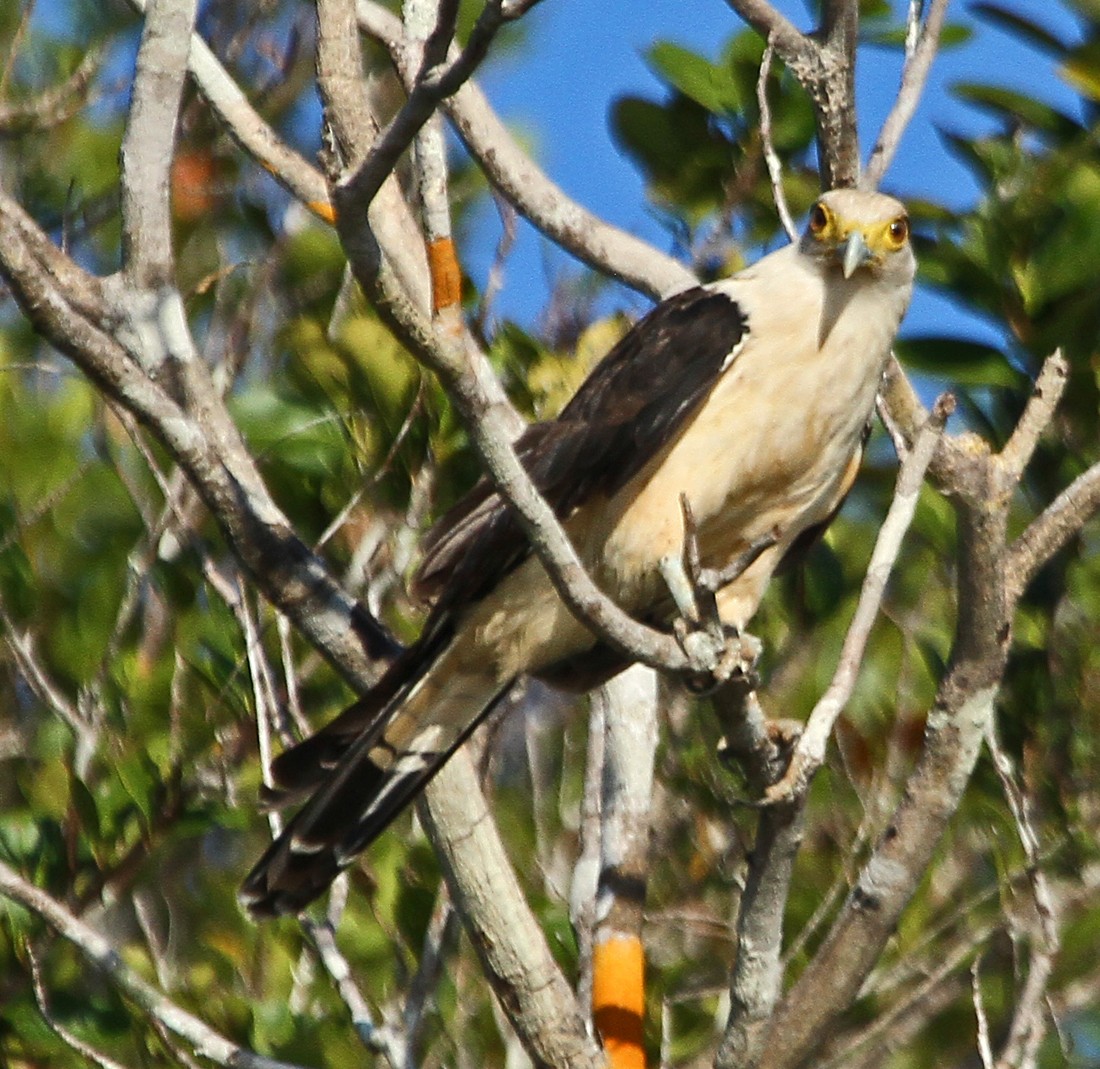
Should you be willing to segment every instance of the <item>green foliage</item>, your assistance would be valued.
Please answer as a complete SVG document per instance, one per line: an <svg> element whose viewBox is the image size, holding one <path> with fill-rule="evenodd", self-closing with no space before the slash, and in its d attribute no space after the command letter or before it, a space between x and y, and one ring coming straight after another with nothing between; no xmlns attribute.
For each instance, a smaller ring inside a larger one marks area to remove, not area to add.
<svg viewBox="0 0 1100 1069"><path fill-rule="evenodd" d="M645 55L650 68L668 88L667 98L660 102L637 97L623 97L615 103L612 114L613 132L625 151L640 165L650 184L651 195L675 232L686 231L693 245L697 231L719 227L718 234L743 243L727 252L719 269L725 273L743 266L743 248L763 242L775 233L777 223L764 160L756 89L764 48L756 34L747 31L732 37L713 61L669 41L656 42ZM815 134L811 104L777 60L768 79L772 141L785 162L785 186L794 210L802 212L819 192L810 171L810 152ZM717 238L709 234L708 248Z"/></svg>

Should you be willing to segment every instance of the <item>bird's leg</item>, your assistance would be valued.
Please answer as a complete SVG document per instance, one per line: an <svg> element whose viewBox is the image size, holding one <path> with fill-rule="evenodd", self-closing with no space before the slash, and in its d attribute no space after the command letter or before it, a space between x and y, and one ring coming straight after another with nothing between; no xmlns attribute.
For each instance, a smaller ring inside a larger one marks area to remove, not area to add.
<svg viewBox="0 0 1100 1069"><path fill-rule="evenodd" d="M701 569L695 581L697 587L704 587L715 592L737 579L758 559L763 552L778 543L780 536L779 528L775 527L764 535L756 539L744 550L733 558L721 569Z"/></svg>

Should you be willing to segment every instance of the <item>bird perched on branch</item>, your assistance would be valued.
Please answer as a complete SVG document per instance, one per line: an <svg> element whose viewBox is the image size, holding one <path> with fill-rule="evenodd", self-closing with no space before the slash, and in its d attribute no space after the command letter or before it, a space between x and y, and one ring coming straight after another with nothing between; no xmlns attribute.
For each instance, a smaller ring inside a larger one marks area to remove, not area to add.
<svg viewBox="0 0 1100 1069"><path fill-rule="evenodd" d="M772 253L732 278L681 292L663 301L633 327L597 366L556 419L530 427L515 446L522 462L560 520L597 585L635 617L666 629L676 614L659 563L682 552L687 502L702 565L717 570L755 544L768 546L717 595L722 622L740 629L750 620L776 567L828 525L853 483L884 365L911 293L915 269L905 208L893 198L870 192L834 189L815 203L801 241ZM271 805L306 802L248 875L241 898L257 917L303 909L407 805L520 676L527 675L586 690L626 667L624 655L599 641L563 604L511 511L487 482L482 482L428 534L414 586L417 593L436 599L420 638L394 661L372 691L312 737L283 753L272 764Z"/></svg>

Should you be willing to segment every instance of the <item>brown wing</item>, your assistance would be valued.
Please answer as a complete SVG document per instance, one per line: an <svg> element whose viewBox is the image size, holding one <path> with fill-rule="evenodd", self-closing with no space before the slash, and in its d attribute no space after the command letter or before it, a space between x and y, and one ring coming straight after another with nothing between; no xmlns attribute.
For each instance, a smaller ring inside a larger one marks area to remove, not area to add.
<svg viewBox="0 0 1100 1069"><path fill-rule="evenodd" d="M627 483L664 446L683 430L690 415L708 394L748 333L747 317L735 300L720 290L696 287L666 299L633 327L600 362L556 420L532 426L517 443L517 453L540 491L562 521L596 494L610 496ZM413 583L419 597L436 597L450 609L479 599L528 556L530 548L518 522L488 482L483 480L425 537L423 561Z"/></svg>

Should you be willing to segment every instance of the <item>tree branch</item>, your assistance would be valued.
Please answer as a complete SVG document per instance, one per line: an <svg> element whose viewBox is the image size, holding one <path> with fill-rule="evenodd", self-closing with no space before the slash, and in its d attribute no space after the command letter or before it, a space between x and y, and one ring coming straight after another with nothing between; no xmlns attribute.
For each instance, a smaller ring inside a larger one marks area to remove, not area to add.
<svg viewBox="0 0 1100 1069"><path fill-rule="evenodd" d="M592 950L592 1017L613 1069L644 1065L644 1021L645 1005L643 927L647 875L650 868L649 848L654 762L658 738L658 679L653 671L637 664L608 683L592 700L603 705L604 759L600 798L600 857L595 908L596 921Z"/></svg>
<svg viewBox="0 0 1100 1069"><path fill-rule="evenodd" d="M936 54L949 0L932 0L927 16L921 25L919 17L923 3L917 2L911 3L906 52L899 91L880 131L861 183L865 188L876 189L892 162L903 135L917 108Z"/></svg>
<svg viewBox="0 0 1100 1069"><path fill-rule="evenodd" d="M999 454L1000 461L1008 476L1018 480L1031 460L1041 435L1052 421L1068 380L1069 366L1060 349L1056 351L1044 361L1025 408L1008 441Z"/></svg>
<svg viewBox="0 0 1100 1069"><path fill-rule="evenodd" d="M793 865L801 842L805 816L804 798L760 809L737 919L738 950L729 981L730 1011L715 1060L716 1069L739 1069L757 1064L767 1040L769 1025L782 989L783 972L782 949L783 925ZM759 797L782 776L799 725L767 721L752 684L752 665L745 664L738 676L716 691L711 702L723 731L721 758L726 764L735 761L742 767L752 796Z"/></svg>
<svg viewBox="0 0 1100 1069"><path fill-rule="evenodd" d="M174 274L169 183L175 147L175 138L187 67L189 46L198 0L149 0L137 57L131 102L121 149L122 248L123 270L135 288L155 290L170 281Z"/></svg>
<svg viewBox="0 0 1100 1069"><path fill-rule="evenodd" d="M573 993L549 951L545 938L529 909L495 830L468 753L460 749L443 767L434 782L438 793L465 800L465 806L427 807L422 811L432 841L454 844L455 850L440 854L445 877L489 981L538 1069L557 1069L565 1064L576 1069L604 1069L604 1057L586 1032L584 1016ZM462 866L452 865L456 853L462 853Z"/></svg>
<svg viewBox="0 0 1100 1069"><path fill-rule="evenodd" d="M791 69L802 84L807 80L817 76L820 63L817 45L766 0L727 0L729 6L767 42L771 42L784 65Z"/></svg>
<svg viewBox="0 0 1100 1069"><path fill-rule="evenodd" d="M86 275L48 241L17 204L0 189L0 268L33 327L70 358L88 377L156 434L185 470L222 527L236 553L268 597L301 629L346 677L366 685L373 676L372 661L388 659L397 648L390 637L337 584L322 561L296 537L288 520L272 501L242 441L210 387L205 411L194 417L137 367L112 326L119 318L104 299L102 283ZM197 360L194 375L202 373Z"/></svg>
<svg viewBox="0 0 1100 1069"><path fill-rule="evenodd" d="M499 193L546 236L587 265L652 298L661 298L695 283L695 277L684 265L630 234L610 225L567 196L528 156L493 111L482 91L470 80L442 103L464 144ZM357 9L360 29L385 45L407 90L415 84L418 68L398 18L373 0L358 0ZM458 50L451 49L452 61Z"/></svg>
<svg viewBox="0 0 1100 1069"><path fill-rule="evenodd" d="M850 1006L890 936L930 862L942 832L957 808L990 723L1010 644L1010 606L1005 595L1004 544L1009 500L999 466L987 449L968 456L955 499L959 528L958 614L950 663L927 721L923 750L892 816L821 948L777 1009L762 1064L763 1069L795 1069L828 1037L840 1015Z"/></svg>
<svg viewBox="0 0 1100 1069"><path fill-rule="evenodd" d="M103 971L119 988L151 1017L192 1045L196 1053L220 1065L237 1069L300 1069L295 1065L262 1056L225 1038L201 1020L171 1001L130 967L106 939L67 910L48 894L29 883L4 862L0 860L0 895L22 905L43 920L60 935L74 945L95 966Z"/></svg>
<svg viewBox="0 0 1100 1069"><path fill-rule="evenodd" d="M943 394L937 401L930 416L900 468L893 500L876 540L853 619L846 634L837 667L829 686L816 704L796 745L788 768L782 779L767 790L768 802L790 800L792 796L805 794L814 775L823 762L828 742L836 722L852 694L869 637L883 599L888 581L905 535L914 516L925 473L955 402L951 394Z"/></svg>
<svg viewBox="0 0 1100 1069"><path fill-rule="evenodd" d="M1020 596L1039 569L1072 538L1079 533L1084 524L1100 510L1100 462L1076 478L1013 543L1009 550L1006 566L1009 574L1009 591L1015 597Z"/></svg>

